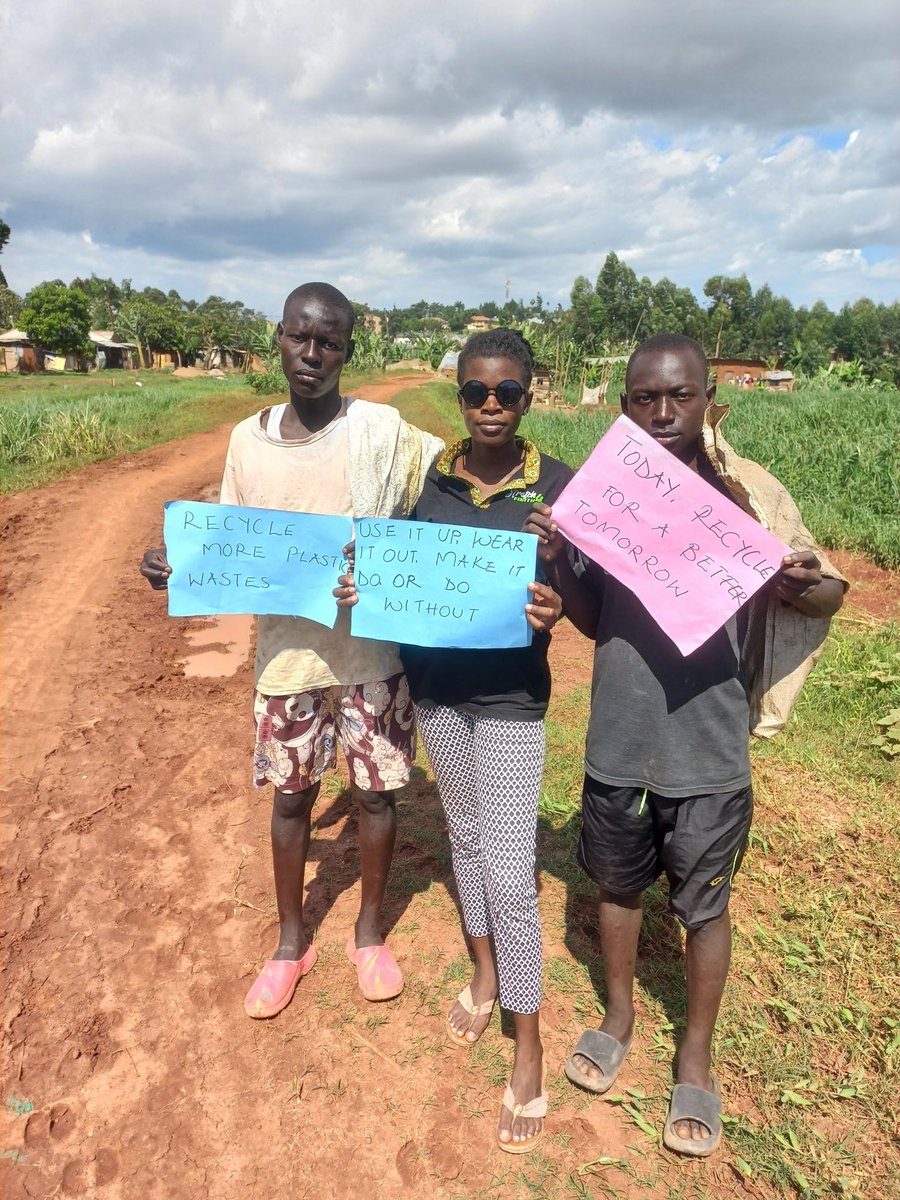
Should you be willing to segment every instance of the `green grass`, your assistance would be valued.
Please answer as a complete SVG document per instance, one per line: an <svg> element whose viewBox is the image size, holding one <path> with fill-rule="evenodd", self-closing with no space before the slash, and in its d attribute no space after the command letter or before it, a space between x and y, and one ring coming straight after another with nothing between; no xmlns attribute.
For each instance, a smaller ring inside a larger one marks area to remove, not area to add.
<svg viewBox="0 0 900 1200"><path fill-rule="evenodd" d="M256 397L242 376L176 379L160 371L110 372L87 376L72 375L0 376L0 492L10 492L45 484L85 465L123 453L132 452L242 419L274 399ZM345 381L349 389L364 381L361 376L349 375Z"/></svg>
<svg viewBox="0 0 900 1200"><path fill-rule="evenodd" d="M736 1151L773 1185L811 1196L853 1194L893 1195L900 1189L900 1162L887 1151L897 1119L896 1079L900 1064L900 965L897 960L898 829L900 809L895 767L873 744L879 717L900 702L898 628L889 625L867 628L837 620L824 657L807 684L791 723L778 739L754 746L757 809L751 849L740 879L734 909L737 933L731 984L723 1011L718 1051L754 1098L755 1113L742 1116L729 1132Z"/></svg>
<svg viewBox="0 0 900 1200"><path fill-rule="evenodd" d="M125 452L135 451L245 416L256 408L255 397L241 377L174 380L169 375L146 371L87 377L70 376L49 380L37 376L34 382L12 379L0 382L0 491L9 492L47 483L87 464Z"/></svg>

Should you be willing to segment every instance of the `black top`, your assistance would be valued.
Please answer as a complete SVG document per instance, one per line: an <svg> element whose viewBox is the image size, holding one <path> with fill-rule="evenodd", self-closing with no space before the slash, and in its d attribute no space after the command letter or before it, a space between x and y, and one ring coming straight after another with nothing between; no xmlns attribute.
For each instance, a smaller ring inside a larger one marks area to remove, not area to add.
<svg viewBox="0 0 900 1200"><path fill-rule="evenodd" d="M611 786L641 787L671 799L736 791L750 784L749 737L749 692L740 657L747 624L747 606L743 606L709 640L685 657L630 590L593 562L587 563L584 579L602 598L596 639L591 708L586 739L585 768L588 775ZM718 480L710 480L725 496L729 493Z"/></svg>
<svg viewBox="0 0 900 1200"><path fill-rule="evenodd" d="M419 705L452 707L474 715L484 715L503 720L541 720L550 698L551 679L546 657L551 635L535 632L530 647L493 650L445 649L400 645L400 655L408 678L412 699ZM448 449L429 471L411 520L519 532L535 503L553 504L574 473L566 464L542 454L524 439L516 439L526 452L522 473L484 500L476 486L452 474L453 462L470 447L467 438ZM546 575L538 561L533 579L546 583Z"/></svg>

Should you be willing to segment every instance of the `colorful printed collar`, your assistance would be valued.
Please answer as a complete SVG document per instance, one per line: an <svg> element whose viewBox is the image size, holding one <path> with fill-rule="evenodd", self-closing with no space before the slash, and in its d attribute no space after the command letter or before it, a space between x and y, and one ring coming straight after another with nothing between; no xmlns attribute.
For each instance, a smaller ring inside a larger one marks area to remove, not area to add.
<svg viewBox="0 0 900 1200"><path fill-rule="evenodd" d="M473 506L484 509L495 496L499 496L508 491L530 486L538 481L540 474L540 453L535 445L522 438L516 437L515 442L525 453L525 460L521 473L505 483L496 491L486 498L482 497L478 487L469 481L453 475L453 467L456 460L471 449L471 438L464 438L447 448L437 461L436 468L444 476L451 476L470 490Z"/></svg>

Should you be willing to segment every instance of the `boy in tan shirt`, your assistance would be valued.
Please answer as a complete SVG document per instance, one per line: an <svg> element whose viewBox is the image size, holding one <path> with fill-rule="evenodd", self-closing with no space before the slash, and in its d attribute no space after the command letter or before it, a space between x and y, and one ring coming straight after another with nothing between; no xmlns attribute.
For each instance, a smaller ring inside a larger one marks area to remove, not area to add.
<svg viewBox="0 0 900 1200"><path fill-rule="evenodd" d="M347 759L359 815L361 894L359 917L346 947L366 999L387 1000L402 990L403 976L381 933L381 913L396 831L394 789L407 783L416 744L411 700L395 644L351 637L348 611L341 609L333 630L301 617L260 616L256 660L254 784L275 784L271 829L273 863L280 930L279 944L245 998L245 1011L254 1018L273 1017L288 1004L300 979L311 969L318 955L304 928L302 902L311 813L325 771L335 765L338 736ZM339 291L326 283L309 283L289 294L276 332L291 400L247 418L232 431L220 493L221 503L355 517L407 517L419 494L425 474L443 447L439 440L403 422L395 409L340 395L340 372L353 353L354 308ZM146 551L140 570L155 588L166 588L170 571L163 548Z"/></svg>

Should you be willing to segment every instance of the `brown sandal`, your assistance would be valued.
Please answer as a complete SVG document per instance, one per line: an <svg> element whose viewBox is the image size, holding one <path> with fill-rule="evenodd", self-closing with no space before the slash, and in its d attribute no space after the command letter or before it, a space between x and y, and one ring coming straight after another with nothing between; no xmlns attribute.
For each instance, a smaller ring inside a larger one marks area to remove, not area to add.
<svg viewBox="0 0 900 1200"><path fill-rule="evenodd" d="M503 1099L502 1104L513 1113L513 1118L522 1117L533 1119L543 1119L546 1115L548 1108L548 1093L543 1090L539 1096L523 1105L516 1102L511 1086L507 1085ZM544 1130L542 1125L541 1129L533 1136L522 1141L516 1142L511 1139L507 1142L501 1141L498 1133L497 1142L500 1149L508 1153L517 1154L525 1154L534 1149L543 1138Z"/></svg>
<svg viewBox="0 0 900 1200"><path fill-rule="evenodd" d="M448 1015L446 1027L449 1038L456 1045L467 1048L475 1045L481 1034L472 1041L466 1035L480 1016L491 1014L495 1005L496 997L479 1005L474 1004L469 984L457 997L457 1001L471 1018L468 1026L461 1035L452 1026Z"/></svg>

